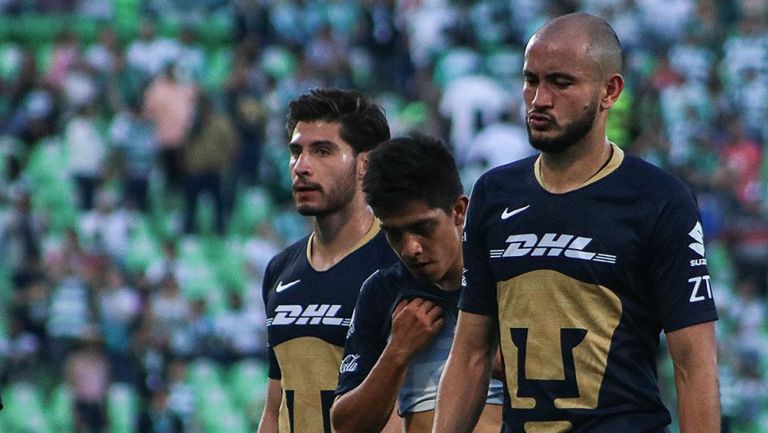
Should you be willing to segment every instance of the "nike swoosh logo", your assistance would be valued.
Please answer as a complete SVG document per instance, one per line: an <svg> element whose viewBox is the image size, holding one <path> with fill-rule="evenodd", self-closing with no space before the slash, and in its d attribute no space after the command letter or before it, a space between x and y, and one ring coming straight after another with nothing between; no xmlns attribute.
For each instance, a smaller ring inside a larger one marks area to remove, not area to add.
<svg viewBox="0 0 768 433"><path fill-rule="evenodd" d="M526 210L531 206L529 205L509 211L508 208L505 208L501 215L501 219L504 220L508 219L510 217Z"/></svg>
<svg viewBox="0 0 768 433"><path fill-rule="evenodd" d="M286 284L283 284L281 280L276 287L275 292L279 293L297 284L302 280L299 279L294 281L293 281Z"/></svg>

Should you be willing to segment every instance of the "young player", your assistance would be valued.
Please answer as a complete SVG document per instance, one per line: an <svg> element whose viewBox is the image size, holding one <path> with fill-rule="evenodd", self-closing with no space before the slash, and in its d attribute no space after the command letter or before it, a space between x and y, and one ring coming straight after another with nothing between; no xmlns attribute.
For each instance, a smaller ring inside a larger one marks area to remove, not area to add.
<svg viewBox="0 0 768 433"><path fill-rule="evenodd" d="M409 433L429 433L432 427L438 382L450 349L458 312L457 306L463 266L461 236L468 200L462 189L456 164L451 154L438 140L421 135L387 141L370 153L363 187L367 200L379 220L389 243L401 259L398 263L371 276L363 286L345 347L345 357L341 367L336 401L332 409L332 421L338 433L377 432L385 425L396 402L399 413L403 419L400 430ZM498 433L500 428L502 393L500 381L493 381L476 432Z"/></svg>
<svg viewBox="0 0 768 433"><path fill-rule="evenodd" d="M288 432L301 433L331 433L331 425L329 413L342 356L345 338L359 290L363 281L379 268L391 265L396 259L364 199L361 187L368 152L390 136L387 122L382 109L355 92L328 89L313 91L290 103L287 127L290 137L290 166L294 201L298 212L313 219L313 232L274 257L267 267L263 284L269 351L269 381L266 401L258 431L262 433Z"/></svg>

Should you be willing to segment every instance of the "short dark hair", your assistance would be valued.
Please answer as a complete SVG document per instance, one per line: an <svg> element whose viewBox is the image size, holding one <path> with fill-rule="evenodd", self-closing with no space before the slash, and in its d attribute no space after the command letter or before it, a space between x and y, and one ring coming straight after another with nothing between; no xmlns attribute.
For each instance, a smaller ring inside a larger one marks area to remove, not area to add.
<svg viewBox="0 0 768 433"><path fill-rule="evenodd" d="M288 134L292 134L298 122L324 121L337 123L341 125L339 132L341 138L351 145L356 153L368 151L374 148L380 143L390 138L390 131L384 111L380 106L367 100L364 96L354 90L330 89L314 89L289 103L286 127Z"/></svg>
<svg viewBox="0 0 768 433"><path fill-rule="evenodd" d="M367 201L377 216L388 215L398 211L413 201L422 201L431 208L438 208L450 213L457 198L463 194L463 187L461 183L459 173L454 157L442 141L419 133L412 133L407 137L395 138L384 142L369 153L366 171L363 182L363 190Z"/></svg>

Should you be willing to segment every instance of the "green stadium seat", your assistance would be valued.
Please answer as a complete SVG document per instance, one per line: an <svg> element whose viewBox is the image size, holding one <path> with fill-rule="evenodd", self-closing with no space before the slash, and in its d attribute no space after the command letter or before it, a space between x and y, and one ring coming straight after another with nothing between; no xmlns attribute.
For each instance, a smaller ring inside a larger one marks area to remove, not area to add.
<svg viewBox="0 0 768 433"><path fill-rule="evenodd" d="M0 78L7 80L13 80L18 74L22 59L23 53L20 45L12 42L8 42L0 44Z"/></svg>
<svg viewBox="0 0 768 433"><path fill-rule="evenodd" d="M268 46L263 51L261 65L264 72L270 77L276 80L280 80L293 74L296 68L297 60L293 53L292 53L286 48L275 46Z"/></svg>
<svg viewBox="0 0 768 433"><path fill-rule="evenodd" d="M137 273L141 276L146 271L147 267L161 257L160 248L158 240L151 230L150 222L148 217L143 215L134 229L131 235L130 243L126 257L126 265L129 271Z"/></svg>
<svg viewBox="0 0 768 433"><path fill-rule="evenodd" d="M208 388L197 394L197 415L203 427L203 431L207 433L230 432L229 427L238 428L232 422L231 417L235 416L235 410L232 404L226 389L221 385Z"/></svg>
<svg viewBox="0 0 768 433"><path fill-rule="evenodd" d="M74 430L74 426L72 402L69 387L65 384L61 384L54 389L49 397L47 408L49 422L53 431L59 433L72 433Z"/></svg>
<svg viewBox="0 0 768 433"><path fill-rule="evenodd" d="M67 27L68 21L66 15L40 14L34 14L30 13L21 15L11 22L13 36L24 43L29 46L36 46L42 43L53 41L59 33Z"/></svg>
<svg viewBox="0 0 768 433"><path fill-rule="evenodd" d="M222 88L231 71L233 58L232 49L228 46L220 46L213 50L209 53L207 62L205 75L203 79L203 84L205 88L214 91Z"/></svg>
<svg viewBox="0 0 768 433"><path fill-rule="evenodd" d="M233 19L229 14L223 13L219 13L210 15L204 18L204 21L198 29L198 33L200 40L209 45L220 45L231 41L233 26Z"/></svg>
<svg viewBox="0 0 768 433"><path fill-rule="evenodd" d="M201 359L193 362L189 365L187 376L189 382L197 394L205 396L206 392L223 388L222 381L223 376L221 366L210 360Z"/></svg>
<svg viewBox="0 0 768 433"><path fill-rule="evenodd" d="M6 418L8 433L25 433L29 432L44 433L52 432L45 414L41 397L41 392L37 385L31 383L20 382L11 384L4 389L3 401L6 407L3 411L2 417Z"/></svg>
<svg viewBox="0 0 768 433"><path fill-rule="evenodd" d="M263 407L268 380L268 369L266 363L253 359L247 359L238 362L231 367L228 373L227 388L230 392L235 407L242 413L247 413L260 414Z"/></svg>
<svg viewBox="0 0 768 433"><path fill-rule="evenodd" d="M113 383L108 390L107 402L108 418L108 426L110 433L133 433L139 409L139 397L135 389L130 385L119 383Z"/></svg>

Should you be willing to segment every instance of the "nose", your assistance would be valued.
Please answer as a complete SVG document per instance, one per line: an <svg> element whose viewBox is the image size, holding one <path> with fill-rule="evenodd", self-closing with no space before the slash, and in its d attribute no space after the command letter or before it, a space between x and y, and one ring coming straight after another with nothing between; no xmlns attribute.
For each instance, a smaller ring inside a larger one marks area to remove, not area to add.
<svg viewBox="0 0 768 433"><path fill-rule="evenodd" d="M401 256L414 258L422 254L423 250L422 245L418 237L411 234L407 234L403 236L401 248L400 247Z"/></svg>
<svg viewBox="0 0 768 433"><path fill-rule="evenodd" d="M298 176L306 176L311 174L311 165L307 156L306 153L301 153L292 158L291 162L292 168L293 173Z"/></svg>
<svg viewBox="0 0 768 433"><path fill-rule="evenodd" d="M538 108L551 106L552 102L551 94L546 87L547 86L539 85L530 90L534 93L531 102L532 107L536 109Z"/></svg>

